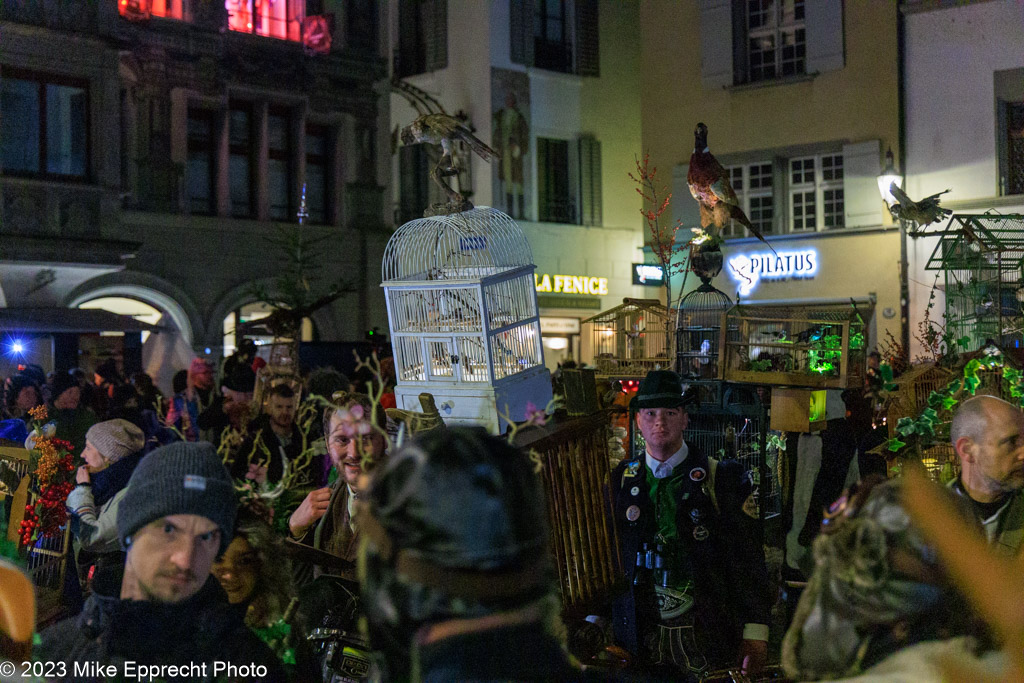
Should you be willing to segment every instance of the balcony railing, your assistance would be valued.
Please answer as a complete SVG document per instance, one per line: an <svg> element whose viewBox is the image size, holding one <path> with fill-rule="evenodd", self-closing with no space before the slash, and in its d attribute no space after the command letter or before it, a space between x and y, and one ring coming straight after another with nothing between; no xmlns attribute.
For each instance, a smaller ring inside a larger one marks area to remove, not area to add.
<svg viewBox="0 0 1024 683"><path fill-rule="evenodd" d="M547 222L573 224L578 224L576 201L571 198L557 198L553 199L541 200L539 207L539 222Z"/></svg>

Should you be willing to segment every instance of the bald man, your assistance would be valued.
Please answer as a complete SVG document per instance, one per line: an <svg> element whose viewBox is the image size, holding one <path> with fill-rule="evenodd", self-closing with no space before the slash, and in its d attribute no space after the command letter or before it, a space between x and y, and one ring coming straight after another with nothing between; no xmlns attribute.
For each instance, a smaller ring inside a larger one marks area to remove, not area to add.
<svg viewBox="0 0 1024 683"><path fill-rule="evenodd" d="M1005 554L1017 555L1024 539L1024 412L1007 402L991 396L977 396L962 403L954 417L951 427L951 440L961 464L961 477L952 484L953 490L969 499L993 546Z"/></svg>

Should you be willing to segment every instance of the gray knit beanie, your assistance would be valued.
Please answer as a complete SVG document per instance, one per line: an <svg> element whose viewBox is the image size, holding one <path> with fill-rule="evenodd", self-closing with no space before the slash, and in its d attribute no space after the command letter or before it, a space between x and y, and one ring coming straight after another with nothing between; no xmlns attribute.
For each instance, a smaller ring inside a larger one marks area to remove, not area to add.
<svg viewBox="0 0 1024 683"><path fill-rule="evenodd" d="M180 514L193 514L202 516L217 524L221 531L220 553L224 551L232 539L237 503L232 481L227 470L212 444L205 442L176 442L154 450L142 459L130 478L126 492L118 507L117 520L118 536L123 548L127 549L126 539L147 524L164 516Z"/></svg>
<svg viewBox="0 0 1024 683"><path fill-rule="evenodd" d="M114 419L95 424L87 431L86 441L94 446L108 463L112 464L125 457L141 450L145 444L145 436L141 429L132 423L124 419Z"/></svg>

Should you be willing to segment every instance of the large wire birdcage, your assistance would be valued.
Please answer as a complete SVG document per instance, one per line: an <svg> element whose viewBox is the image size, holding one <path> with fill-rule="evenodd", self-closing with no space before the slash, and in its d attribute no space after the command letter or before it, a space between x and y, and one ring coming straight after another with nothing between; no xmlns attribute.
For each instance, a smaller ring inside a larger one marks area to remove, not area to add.
<svg viewBox="0 0 1024 683"><path fill-rule="evenodd" d="M689 379L710 380L719 378L718 359L720 344L719 338L724 312L732 306L731 298L705 281L699 287L682 298L677 309L676 336L676 372L685 380Z"/></svg>
<svg viewBox="0 0 1024 683"><path fill-rule="evenodd" d="M395 355L396 395L402 408L417 409L420 392L434 393L443 417L479 422L498 428L496 413L508 409L515 420L524 419L527 401L543 407L551 397L549 374L544 367L531 249L521 230L509 216L492 208L480 207L467 212L417 219L402 225L391 238L384 253L382 272L392 343ZM490 408L485 410L455 396L489 397ZM513 390L512 384L524 382L528 383Z"/></svg>
<svg viewBox="0 0 1024 683"><path fill-rule="evenodd" d="M597 379L605 380L641 379L651 370L668 369L672 366L670 329L673 316L671 310L658 300L624 298L622 304L582 321L584 328L584 341L593 357Z"/></svg>
<svg viewBox="0 0 1024 683"><path fill-rule="evenodd" d="M945 327L954 339L969 338L969 348L980 348L988 339L1010 347L1019 347L1021 332L1024 327L1024 313L1021 302L1024 298L1024 215L972 214L958 214L951 217L926 265L926 270L942 271L944 276L943 288L945 296Z"/></svg>

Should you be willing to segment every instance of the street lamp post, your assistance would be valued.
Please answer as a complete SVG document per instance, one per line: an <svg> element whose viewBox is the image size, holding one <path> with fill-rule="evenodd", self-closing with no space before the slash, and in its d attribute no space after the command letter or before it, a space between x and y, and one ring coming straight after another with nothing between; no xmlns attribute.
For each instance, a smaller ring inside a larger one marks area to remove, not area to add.
<svg viewBox="0 0 1024 683"><path fill-rule="evenodd" d="M900 264L900 301L901 343L908 363L910 359L909 298L908 256L906 223L901 217L896 216L900 230L901 259ZM886 165L882 172L877 178L879 192L888 210L897 202L890 189L893 183L902 188L904 179L895 166L892 150L888 148L886 155Z"/></svg>

